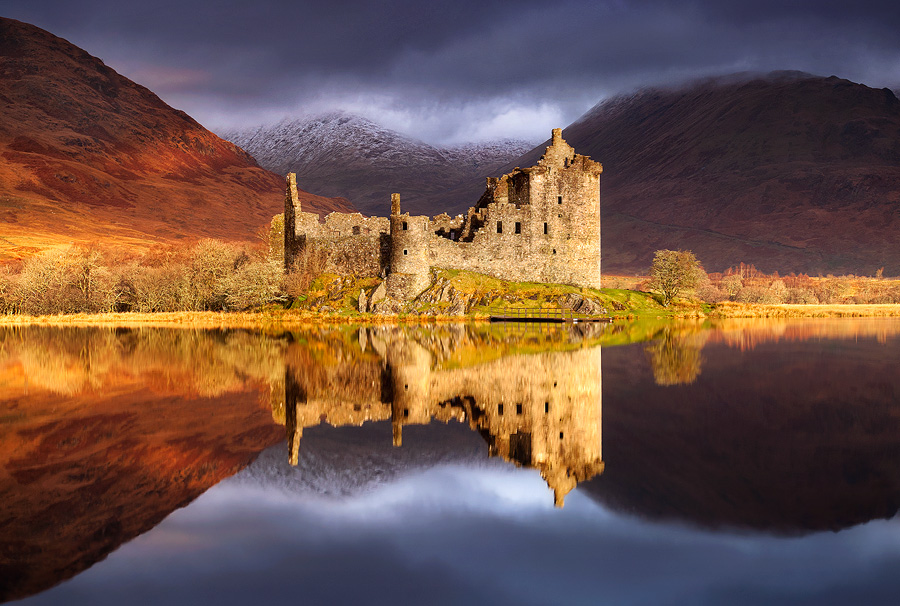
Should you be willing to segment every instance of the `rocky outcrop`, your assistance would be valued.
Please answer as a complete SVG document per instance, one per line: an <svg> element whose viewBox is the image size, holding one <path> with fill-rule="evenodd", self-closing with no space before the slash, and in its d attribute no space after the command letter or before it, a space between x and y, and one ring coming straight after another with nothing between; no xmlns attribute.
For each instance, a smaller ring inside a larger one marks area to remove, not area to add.
<svg viewBox="0 0 900 606"><path fill-rule="evenodd" d="M607 315L608 311L602 304L595 300L576 293L572 293L558 299L559 305L565 309L569 309L579 314L594 316L595 315Z"/></svg>

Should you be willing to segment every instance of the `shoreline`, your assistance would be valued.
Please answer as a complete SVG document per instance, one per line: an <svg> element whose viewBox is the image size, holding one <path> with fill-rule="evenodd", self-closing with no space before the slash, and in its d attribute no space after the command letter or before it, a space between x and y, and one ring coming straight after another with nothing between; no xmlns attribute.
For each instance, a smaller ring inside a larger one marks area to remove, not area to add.
<svg viewBox="0 0 900 606"><path fill-rule="evenodd" d="M175 327L196 328L274 328L331 324L391 324L432 324L489 322L488 314L480 313L464 316L403 314L399 315L381 315L369 314L349 315L271 310L258 312L174 312L140 313L129 312L90 314L66 314L39 316L0 315L0 326L50 325L67 326ZM800 305L794 304L758 305L723 303L705 311L698 307L673 309L667 314L633 312L608 316L615 321L635 321L645 319L670 319L769 318L773 319L814 318L900 317L900 304L861 304Z"/></svg>

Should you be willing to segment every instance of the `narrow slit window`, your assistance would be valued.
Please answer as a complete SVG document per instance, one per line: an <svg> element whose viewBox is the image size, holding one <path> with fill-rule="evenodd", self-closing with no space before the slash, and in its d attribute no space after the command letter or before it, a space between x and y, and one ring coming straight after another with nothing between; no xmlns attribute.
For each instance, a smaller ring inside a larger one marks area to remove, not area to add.
<svg viewBox="0 0 900 606"><path fill-rule="evenodd" d="M403 412L404 417L409 417L409 409L407 408L405 408Z"/></svg>
<svg viewBox="0 0 900 606"><path fill-rule="evenodd" d="M516 411L517 415L521 415L523 411L523 407L521 403L517 403L519 404L516 404Z"/></svg>
<svg viewBox="0 0 900 606"><path fill-rule="evenodd" d="M521 234L521 223L519 222L515 222L514 230L515 234Z"/></svg>
<svg viewBox="0 0 900 606"><path fill-rule="evenodd" d="M497 232L498 234L502 234L503 233L502 228L502 221L497 221Z"/></svg>
<svg viewBox="0 0 900 606"><path fill-rule="evenodd" d="M562 196L558 196L557 200L558 204L560 204L561 205L563 200Z"/></svg>
<svg viewBox="0 0 900 606"><path fill-rule="evenodd" d="M403 223L402 221L402 230L408 230L408 223L404 221Z"/></svg>
<svg viewBox="0 0 900 606"><path fill-rule="evenodd" d="M564 433L562 432L561 433L560 431L559 438L561 441L564 437Z"/></svg>
<svg viewBox="0 0 900 606"><path fill-rule="evenodd" d="M549 402L545 402L545 414L548 413L549 413Z"/></svg>
<svg viewBox="0 0 900 606"><path fill-rule="evenodd" d="M543 225L543 232L546 236L548 233L548 223L545 222Z"/></svg>
<svg viewBox="0 0 900 606"><path fill-rule="evenodd" d="M499 415L503 415L503 404L501 403L499 404L498 405L498 413Z"/></svg>
<svg viewBox="0 0 900 606"><path fill-rule="evenodd" d="M403 252L404 255L408 255L408 249L404 249ZM555 251L554 252L555 254Z"/></svg>

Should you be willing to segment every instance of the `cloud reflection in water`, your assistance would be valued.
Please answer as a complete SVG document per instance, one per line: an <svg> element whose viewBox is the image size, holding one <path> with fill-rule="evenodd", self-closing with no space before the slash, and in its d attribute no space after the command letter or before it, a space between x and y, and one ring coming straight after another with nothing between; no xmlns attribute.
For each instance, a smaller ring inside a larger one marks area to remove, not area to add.
<svg viewBox="0 0 900 606"><path fill-rule="evenodd" d="M211 489L188 508L174 512L165 522L74 580L35 598L32 603L93 603L97 594L138 604L215 602L219 604L269 603L592 604L682 604L689 597L697 604L804 603L893 603L899 583L894 579L900 559L900 526L896 520L876 521L837 533L822 533L796 538L710 532L682 526L647 522L607 510L575 491L563 510L555 509L546 497L547 488L536 471L515 468L495 460L437 465L408 473L352 494L339 496L269 486L247 471Z"/></svg>

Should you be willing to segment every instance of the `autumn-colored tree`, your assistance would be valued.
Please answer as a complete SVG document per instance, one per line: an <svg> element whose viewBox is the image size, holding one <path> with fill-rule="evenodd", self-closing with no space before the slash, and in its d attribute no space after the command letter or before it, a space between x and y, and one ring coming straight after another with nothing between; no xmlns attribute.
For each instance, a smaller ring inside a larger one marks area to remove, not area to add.
<svg viewBox="0 0 900 606"><path fill-rule="evenodd" d="M650 287L662 296L662 304L667 307L674 298L686 290L696 287L705 276L705 272L699 262L691 251L657 250L650 271Z"/></svg>

